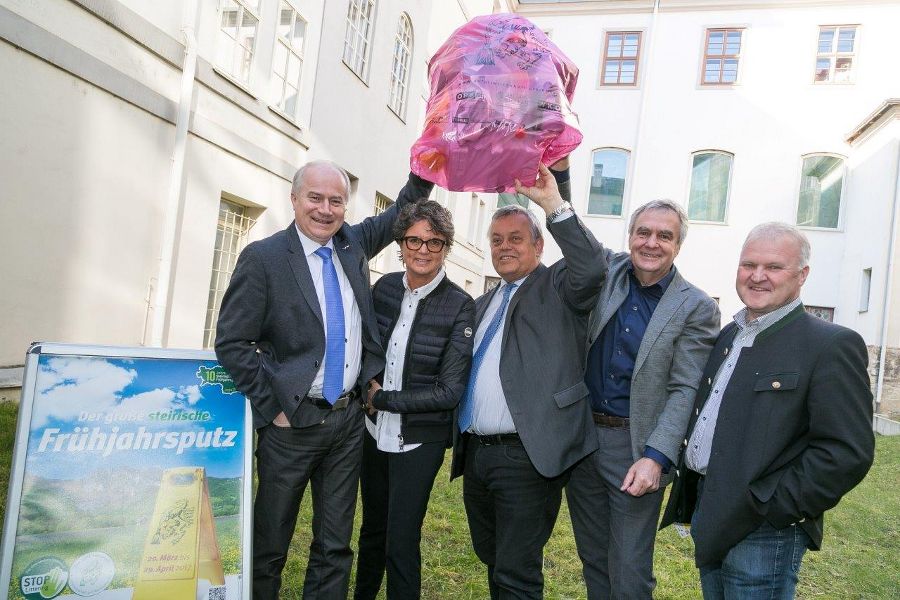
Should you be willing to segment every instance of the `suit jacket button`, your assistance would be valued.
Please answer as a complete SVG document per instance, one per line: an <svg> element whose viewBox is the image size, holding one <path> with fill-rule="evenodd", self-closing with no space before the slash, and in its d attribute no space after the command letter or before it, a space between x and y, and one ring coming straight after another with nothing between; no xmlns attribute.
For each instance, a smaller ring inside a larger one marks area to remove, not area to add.
<svg viewBox="0 0 900 600"><path fill-rule="evenodd" d="M319 361L317 360L315 361L314 362L314 367L317 368L319 367Z"/></svg>
<svg viewBox="0 0 900 600"><path fill-rule="evenodd" d="M295 395L294 398L295 401L299 402L301 399L299 395Z"/></svg>
<svg viewBox="0 0 900 600"><path fill-rule="evenodd" d="M688 439L687 441L686 437L683 441L683 446L686 447L687 447L688 443Z"/></svg>

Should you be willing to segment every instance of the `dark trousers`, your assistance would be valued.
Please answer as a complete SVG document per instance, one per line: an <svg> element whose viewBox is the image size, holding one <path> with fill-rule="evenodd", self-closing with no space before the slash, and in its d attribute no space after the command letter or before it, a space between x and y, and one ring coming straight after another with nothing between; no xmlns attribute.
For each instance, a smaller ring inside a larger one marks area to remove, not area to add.
<svg viewBox="0 0 900 600"><path fill-rule="evenodd" d="M375 600L386 569L387 575L387 598L391 600L421 598L421 531L432 487L445 455L445 443L426 443L410 451L398 453L380 451L371 435L364 433L361 477L361 494L363 506L363 516L359 539L359 547L354 598L358 600Z"/></svg>
<svg viewBox="0 0 900 600"><path fill-rule="evenodd" d="M307 428L282 428L271 424L259 430L256 453L257 461L258 488L254 506L253 561L253 599L258 600L277 600L281 583L281 574L296 525L299 508L307 483L311 482L313 503L312 538L303 591L303 599L343 599L347 597L353 554L350 546L359 476L363 430L363 412L354 405L346 409L328 413L323 423Z"/></svg>
<svg viewBox="0 0 900 600"><path fill-rule="evenodd" d="M482 445L475 437L469 436L466 448L464 479L464 499L474 550L479 559L487 565L491 599L539 599L543 597L543 549L550 537L561 505L561 494L566 477L546 478L536 472L522 444Z"/></svg>
<svg viewBox="0 0 900 600"><path fill-rule="evenodd" d="M566 487L566 493L577 549L583 564L583 572L589 600L624 599L650 599L656 583L653 573L653 552L663 493L663 489L636 498L620 490L625 475L634 462L631 445L631 437L629 428L613 428L599 425L595 427L600 448L581 461L573 471Z"/></svg>

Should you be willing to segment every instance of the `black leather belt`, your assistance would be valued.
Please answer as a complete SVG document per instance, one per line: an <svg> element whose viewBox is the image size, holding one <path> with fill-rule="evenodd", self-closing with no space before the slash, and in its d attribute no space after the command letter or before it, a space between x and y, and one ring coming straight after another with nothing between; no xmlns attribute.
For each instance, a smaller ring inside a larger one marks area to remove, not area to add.
<svg viewBox="0 0 900 600"><path fill-rule="evenodd" d="M518 433L506 433L502 434L480 435L472 435L482 446L503 445L521 445L522 443Z"/></svg>
<svg viewBox="0 0 900 600"><path fill-rule="evenodd" d="M593 412L593 419L596 425L612 428L629 428L630 419L622 417L595 412Z"/></svg>
<svg viewBox="0 0 900 600"><path fill-rule="evenodd" d="M344 409L359 396L359 388L355 388L340 396L333 405L323 398L308 396L305 399L318 408L325 410L340 410Z"/></svg>

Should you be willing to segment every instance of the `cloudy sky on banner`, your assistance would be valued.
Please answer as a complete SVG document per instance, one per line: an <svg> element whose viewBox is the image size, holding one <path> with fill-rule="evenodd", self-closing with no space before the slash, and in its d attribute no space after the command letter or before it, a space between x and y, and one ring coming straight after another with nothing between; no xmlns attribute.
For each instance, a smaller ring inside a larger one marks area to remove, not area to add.
<svg viewBox="0 0 900 600"><path fill-rule="evenodd" d="M32 475L60 479L80 478L97 469L110 467L163 468L178 466L205 466L209 475L215 477L233 477L242 474L244 434L243 423L246 401L240 393L225 394L222 385L205 383L199 377L199 367L217 367L214 361L194 360L41 355L39 364L29 434L27 469ZM102 444L72 449L70 442L76 435L94 435L97 431L110 438L114 433L121 444L117 447L111 442L106 453ZM159 441L152 447L135 442L129 445L128 440L144 440L159 433L178 440L176 448ZM193 415L190 419L172 419L176 416ZM59 438L70 433L73 438Z"/></svg>

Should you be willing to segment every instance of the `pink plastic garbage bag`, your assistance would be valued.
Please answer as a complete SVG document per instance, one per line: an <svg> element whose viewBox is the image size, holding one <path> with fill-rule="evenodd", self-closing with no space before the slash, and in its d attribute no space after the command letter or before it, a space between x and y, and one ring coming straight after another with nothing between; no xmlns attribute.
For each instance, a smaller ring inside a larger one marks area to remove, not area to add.
<svg viewBox="0 0 900 600"><path fill-rule="evenodd" d="M428 101L424 131L411 150L411 170L420 176L452 191L511 192L516 178L526 185L534 185L539 162L549 165L570 153L583 139L571 106L579 70L538 27L524 18L506 13L477 17L454 32L429 61L430 97Z"/></svg>

